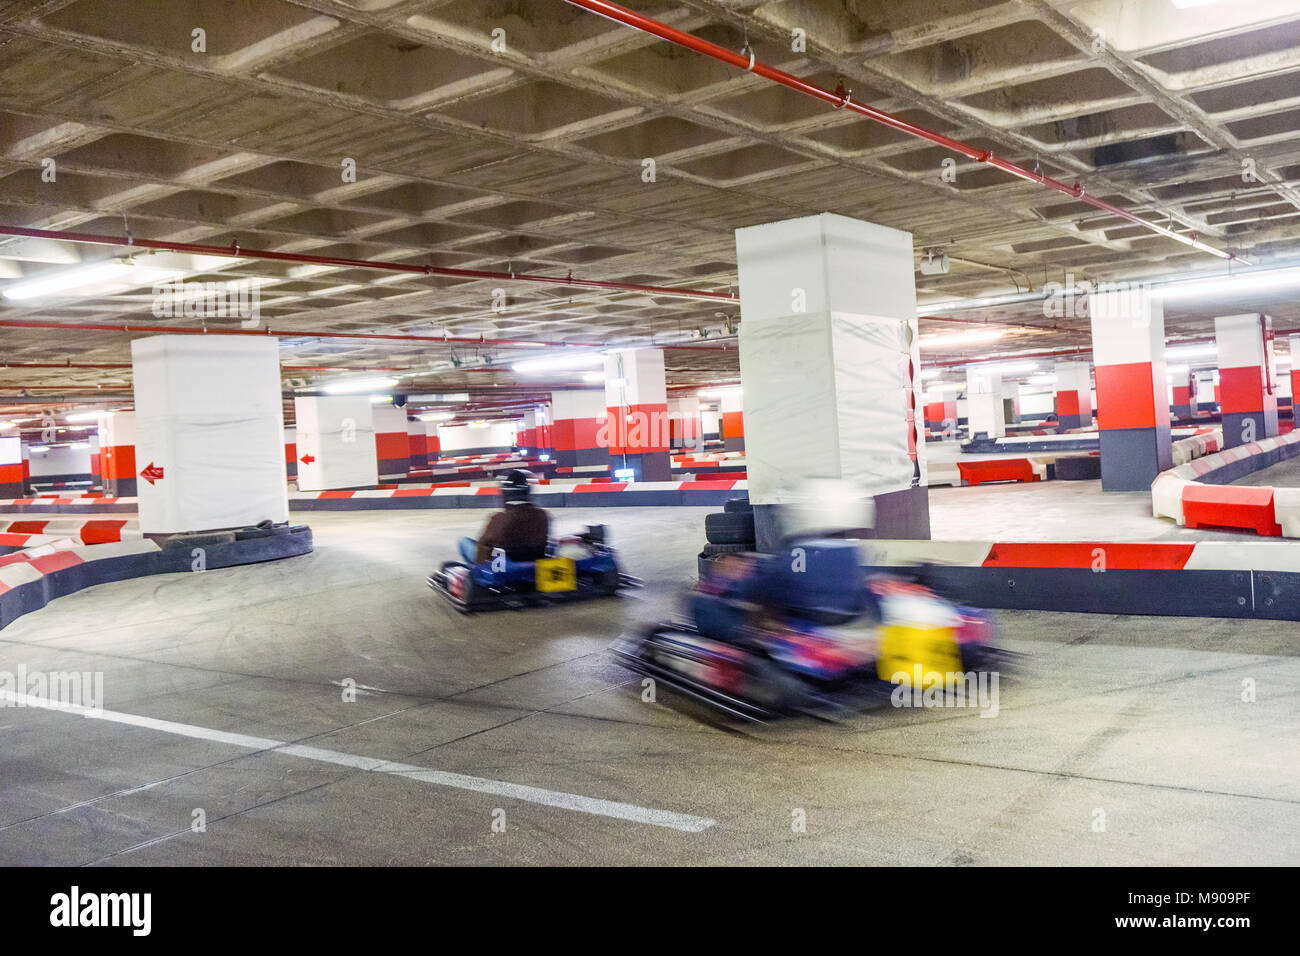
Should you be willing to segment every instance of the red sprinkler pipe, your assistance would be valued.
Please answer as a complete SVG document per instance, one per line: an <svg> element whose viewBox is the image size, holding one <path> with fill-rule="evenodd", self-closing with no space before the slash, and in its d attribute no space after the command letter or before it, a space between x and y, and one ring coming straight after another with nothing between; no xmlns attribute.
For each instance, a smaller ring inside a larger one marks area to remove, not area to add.
<svg viewBox="0 0 1300 956"><path fill-rule="evenodd" d="M840 87L833 91L814 85L785 72L758 62L751 47L744 53L738 53L679 30L606 0L565 0L569 3L612 20L723 62L822 101L838 109L847 109L882 125L933 143L967 158L993 167L1021 179L1052 189L1163 236L1224 259L1245 263L1240 257L1202 242L1195 235L1185 236L1087 193L1081 183L1070 185L996 156L991 152L908 122L888 113L852 100L851 94Z"/></svg>
<svg viewBox="0 0 1300 956"><path fill-rule="evenodd" d="M737 301L738 296L731 293L641 285L589 279L575 279L571 274L566 277L453 268L375 260L366 260L242 248L237 240L229 246L221 246L37 229L0 224L0 235L177 252L202 255L292 262L456 278L530 282L579 288L711 300Z"/></svg>

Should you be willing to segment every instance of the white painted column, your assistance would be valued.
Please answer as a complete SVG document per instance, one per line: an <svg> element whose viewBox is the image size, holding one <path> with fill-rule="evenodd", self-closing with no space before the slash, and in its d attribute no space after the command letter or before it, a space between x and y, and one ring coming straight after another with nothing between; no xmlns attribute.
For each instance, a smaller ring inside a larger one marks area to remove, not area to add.
<svg viewBox="0 0 1300 956"><path fill-rule="evenodd" d="M995 440L1004 437L1006 432L1002 382L1000 373L974 365L966 367L967 387L967 434L972 439L982 433L986 438Z"/></svg>

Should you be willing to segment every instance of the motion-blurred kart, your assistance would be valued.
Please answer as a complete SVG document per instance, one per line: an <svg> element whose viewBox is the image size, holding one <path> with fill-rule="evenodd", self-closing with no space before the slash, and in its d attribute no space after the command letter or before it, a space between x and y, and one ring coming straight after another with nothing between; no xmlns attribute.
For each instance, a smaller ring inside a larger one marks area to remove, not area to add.
<svg viewBox="0 0 1300 956"><path fill-rule="evenodd" d="M640 580L622 572L614 549L605 544L605 526L592 524L582 533L549 542L545 557L534 561L513 561L500 551L489 561L473 564L449 560L425 580L427 584L462 613L502 609L515 609L573 600L614 595L621 589L640 586Z"/></svg>
<svg viewBox="0 0 1300 956"><path fill-rule="evenodd" d="M869 573L860 563L859 550L851 540L817 539L797 541L776 554L740 553L719 555L687 599L688 620L654 625L639 634L619 639L613 650L622 664L737 718L760 721L799 713L821 715L862 706L875 697L893 695L899 686L952 686L954 679L1006 666L1010 656L993 645L996 627L986 612L948 602L919 579Z"/></svg>

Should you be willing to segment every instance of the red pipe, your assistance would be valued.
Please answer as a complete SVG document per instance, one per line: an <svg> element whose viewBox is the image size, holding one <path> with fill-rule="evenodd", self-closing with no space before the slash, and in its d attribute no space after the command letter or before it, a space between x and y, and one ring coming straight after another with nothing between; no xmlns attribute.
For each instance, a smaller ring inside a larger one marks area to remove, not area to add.
<svg viewBox="0 0 1300 956"><path fill-rule="evenodd" d="M641 285L566 277L508 273L411 264L377 260L365 260L241 248L237 240L229 246L220 246L36 229L23 227L0 225L0 235L179 252L203 255L283 261L471 279L488 279L500 281L521 281L573 287L701 299L735 301L739 296L728 293Z"/></svg>
<svg viewBox="0 0 1300 956"><path fill-rule="evenodd" d="M829 104L838 109L847 109L882 125L933 143L967 158L993 167L1021 179L1047 187L1161 235L1197 249L1231 261L1246 262L1233 253L1217 249L1200 241L1195 235L1185 236L1098 198L1088 195L1081 184L1070 185L996 156L991 152L902 120L891 114L854 101L842 85L833 92L756 61L751 48L746 56L678 30L607 0L565 0L571 4L757 75Z"/></svg>

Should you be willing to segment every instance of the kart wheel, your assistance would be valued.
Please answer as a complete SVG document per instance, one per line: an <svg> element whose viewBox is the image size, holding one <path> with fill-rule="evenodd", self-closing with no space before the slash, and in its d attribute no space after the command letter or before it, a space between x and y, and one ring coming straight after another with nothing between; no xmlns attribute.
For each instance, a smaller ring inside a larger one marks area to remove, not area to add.
<svg viewBox="0 0 1300 956"><path fill-rule="evenodd" d="M730 499L724 503L724 513L753 513L753 506L747 497Z"/></svg>
<svg viewBox="0 0 1300 956"><path fill-rule="evenodd" d="M741 553L754 550L754 546L748 543L742 544L715 544L709 543L704 545L702 553L706 556L712 556L733 553Z"/></svg>

